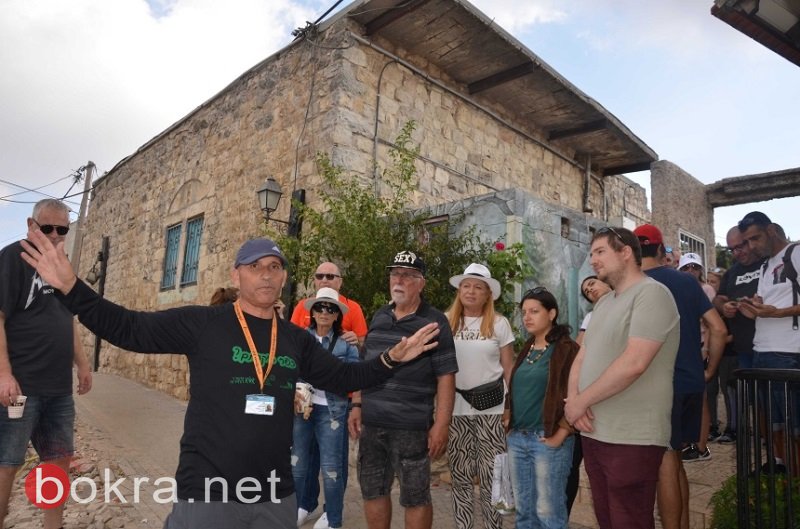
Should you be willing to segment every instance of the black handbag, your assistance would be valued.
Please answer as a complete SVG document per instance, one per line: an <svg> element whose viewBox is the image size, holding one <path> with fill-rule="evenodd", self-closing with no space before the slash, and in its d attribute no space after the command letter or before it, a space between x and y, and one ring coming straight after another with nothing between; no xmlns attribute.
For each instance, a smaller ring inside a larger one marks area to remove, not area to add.
<svg viewBox="0 0 800 529"><path fill-rule="evenodd" d="M481 411L494 407L502 403L504 399L504 394L505 390L502 375L498 380L481 385L468 390L456 388L456 391L475 409Z"/></svg>

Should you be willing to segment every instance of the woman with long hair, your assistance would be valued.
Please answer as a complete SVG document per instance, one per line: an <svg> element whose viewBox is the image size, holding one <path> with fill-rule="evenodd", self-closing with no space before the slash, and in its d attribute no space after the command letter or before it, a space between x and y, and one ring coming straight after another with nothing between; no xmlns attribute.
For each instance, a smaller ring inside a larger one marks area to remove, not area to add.
<svg viewBox="0 0 800 529"><path fill-rule="evenodd" d="M450 284L458 289L455 299L446 313L453 333L459 370L456 376L456 399L449 431L448 456L452 479L453 508L457 529L473 529L474 506L473 480L477 475L480 485L480 506L485 529L498 529L502 527L501 515L491 505L492 474L495 456L505 451L505 437L502 422L503 402L513 360L513 333L507 319L495 312L494 302L501 294L500 284L484 265L473 263L468 266L464 273L450 278Z"/></svg>
<svg viewBox="0 0 800 529"><path fill-rule="evenodd" d="M569 372L579 347L570 337L570 327L558 323L559 308L555 297L543 287L537 287L525 293L520 304L524 326L529 336L513 367L504 417L513 489L516 506L516 529L544 528L549 529L566 529L568 525L566 486L572 462L574 438L572 429L564 416L564 400L567 395Z"/></svg>
<svg viewBox="0 0 800 529"><path fill-rule="evenodd" d="M343 477L347 463L344 446L347 441L347 425L349 401L347 396L306 388L304 397L296 400L292 450L293 474L297 496L298 512L309 507L308 499L301 496L307 490L306 481L319 479L318 475L311 475L308 470L311 457L311 447L313 440L318 445L325 500L325 514L316 522L315 527L342 528L342 520L345 486ZM342 331L341 324L343 315L349 308L340 302L338 292L331 288L324 287L319 289L315 297L307 299L304 306L310 312L311 318L308 331L319 340L323 348L341 360L347 362L357 362L359 358L357 348L340 338Z"/></svg>

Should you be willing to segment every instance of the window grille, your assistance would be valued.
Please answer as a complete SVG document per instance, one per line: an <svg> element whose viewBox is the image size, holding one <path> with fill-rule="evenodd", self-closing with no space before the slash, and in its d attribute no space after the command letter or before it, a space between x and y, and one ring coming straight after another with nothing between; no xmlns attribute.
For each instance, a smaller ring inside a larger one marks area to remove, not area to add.
<svg viewBox="0 0 800 529"><path fill-rule="evenodd" d="M181 229L181 223L167 228L166 237L166 249L161 286L162 290L170 289L175 287L177 270L178 257L180 245Z"/></svg>
<svg viewBox="0 0 800 529"><path fill-rule="evenodd" d="M197 279L200 249L200 245L203 227L203 217L198 217L187 221L187 234L185 246L183 268L181 278L181 286L196 283Z"/></svg>

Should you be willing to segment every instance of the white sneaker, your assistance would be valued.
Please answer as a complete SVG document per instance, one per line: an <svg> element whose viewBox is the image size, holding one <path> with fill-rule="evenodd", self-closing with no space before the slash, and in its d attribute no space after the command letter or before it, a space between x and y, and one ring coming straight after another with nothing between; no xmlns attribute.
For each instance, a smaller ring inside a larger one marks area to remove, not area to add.
<svg viewBox="0 0 800 529"><path fill-rule="evenodd" d="M329 529L327 514L327 513L323 512L321 516L314 525L312 529Z"/></svg>
<svg viewBox="0 0 800 529"><path fill-rule="evenodd" d="M302 508L298 508L297 525L297 527L301 527L304 523L311 513L310 513L306 510Z"/></svg>

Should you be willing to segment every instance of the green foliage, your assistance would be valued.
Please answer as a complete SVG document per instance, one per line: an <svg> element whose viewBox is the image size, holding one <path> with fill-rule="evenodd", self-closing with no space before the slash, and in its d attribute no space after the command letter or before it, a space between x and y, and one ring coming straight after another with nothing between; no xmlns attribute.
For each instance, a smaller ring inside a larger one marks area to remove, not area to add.
<svg viewBox="0 0 800 529"><path fill-rule="evenodd" d="M774 475L775 485L776 511L772 513L769 501L769 476L762 475L759 490L759 495L761 516L760 523L756 523L757 519L755 483L753 478L748 479L748 498L751 516L749 527L771 527L774 519L775 527L779 529L800 528L800 490L795 480L795 486L791 493L791 501L793 509L793 518L787 527L784 519L787 508L785 497L787 483L784 475ZM714 493L711 499L712 511L712 517L710 529L738 529L737 496L737 475L727 479L719 490Z"/></svg>
<svg viewBox="0 0 800 529"><path fill-rule="evenodd" d="M453 228L464 219L457 217L434 223L423 212L406 209L416 185L416 169L414 163L420 148L411 144L414 121L403 126L390 153L391 165L381 172L380 185L386 191L379 194L374 183L356 175L347 175L343 168L335 166L326 154L317 154L317 163L323 182L317 191L321 206L315 209L303 204L294 204L302 219L303 227L299 240L270 232L287 255L293 277L311 287L313 273L320 262L331 261L339 265L345 278L343 293L361 303L368 321L377 309L389 301L387 266L398 251L409 250L421 256L427 265L426 285L424 295L429 303L444 311L454 299L455 291L449 284L449 277L462 272L470 262L484 262L505 287L501 313L511 316L514 307L510 295L513 291L513 283L519 283L531 270L524 259L522 245L514 245L503 251L482 240L474 226L456 233Z"/></svg>
<svg viewBox="0 0 800 529"><path fill-rule="evenodd" d="M732 254L727 247L723 246L718 243L715 243L716 266L728 269L733 265L733 258Z"/></svg>

